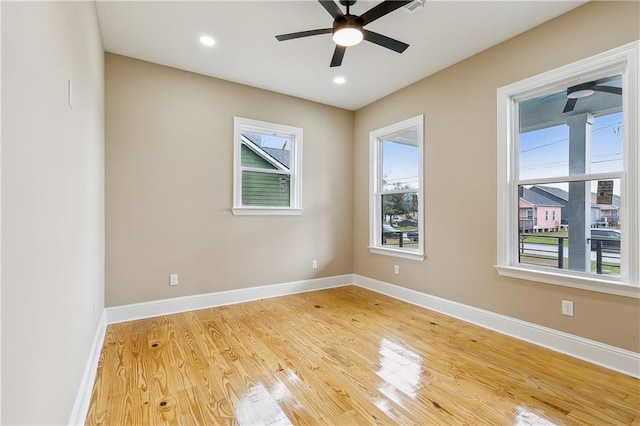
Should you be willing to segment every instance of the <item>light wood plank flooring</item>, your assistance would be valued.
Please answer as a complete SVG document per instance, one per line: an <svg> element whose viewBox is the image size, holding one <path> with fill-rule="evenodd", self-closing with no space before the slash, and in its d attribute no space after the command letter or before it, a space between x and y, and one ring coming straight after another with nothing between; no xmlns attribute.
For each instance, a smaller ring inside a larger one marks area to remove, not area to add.
<svg viewBox="0 0 640 426"><path fill-rule="evenodd" d="M640 381L554 352L357 287L351 286L112 325L108 327L87 419L87 425L238 424L323 424L338 425L373 424L430 425L613 424L640 425Z"/></svg>

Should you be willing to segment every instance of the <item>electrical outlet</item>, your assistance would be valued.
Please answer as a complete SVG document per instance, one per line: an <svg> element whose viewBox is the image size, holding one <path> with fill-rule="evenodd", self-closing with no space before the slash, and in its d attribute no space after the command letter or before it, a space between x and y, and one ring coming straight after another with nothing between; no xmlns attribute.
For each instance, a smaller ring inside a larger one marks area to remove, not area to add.
<svg viewBox="0 0 640 426"><path fill-rule="evenodd" d="M399 275L400 273L400 269L399 265L394 265L394 274L395 274Z"/></svg>
<svg viewBox="0 0 640 426"><path fill-rule="evenodd" d="M317 260L313 260L312 263L312 269L317 269L318 265Z"/></svg>
<svg viewBox="0 0 640 426"><path fill-rule="evenodd" d="M562 302L562 314L568 316L573 316L574 314L574 309L573 302L564 300Z"/></svg>
<svg viewBox="0 0 640 426"><path fill-rule="evenodd" d="M179 282L178 275L179 274L171 274L170 277L170 285L173 286L177 286Z"/></svg>

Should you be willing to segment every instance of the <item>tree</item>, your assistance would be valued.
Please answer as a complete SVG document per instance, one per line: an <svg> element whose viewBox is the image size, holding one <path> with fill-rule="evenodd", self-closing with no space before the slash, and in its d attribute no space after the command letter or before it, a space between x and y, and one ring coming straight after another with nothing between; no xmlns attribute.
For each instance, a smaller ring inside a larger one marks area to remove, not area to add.
<svg viewBox="0 0 640 426"><path fill-rule="evenodd" d="M383 216L390 224L393 216L400 215L405 215L413 211L413 193L399 193L397 194L388 194L383 196L383 204L382 208Z"/></svg>

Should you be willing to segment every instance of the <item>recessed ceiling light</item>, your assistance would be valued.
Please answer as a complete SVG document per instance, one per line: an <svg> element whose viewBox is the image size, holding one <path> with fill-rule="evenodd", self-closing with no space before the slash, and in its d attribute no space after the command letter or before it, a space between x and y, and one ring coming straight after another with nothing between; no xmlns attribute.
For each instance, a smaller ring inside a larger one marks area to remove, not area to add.
<svg viewBox="0 0 640 426"><path fill-rule="evenodd" d="M204 35L200 37L199 41L204 45L210 47L214 45L215 45L215 40L210 36Z"/></svg>
<svg viewBox="0 0 640 426"><path fill-rule="evenodd" d="M346 82L346 78L342 76L337 76L339 77L335 77L333 81L337 84L344 84Z"/></svg>

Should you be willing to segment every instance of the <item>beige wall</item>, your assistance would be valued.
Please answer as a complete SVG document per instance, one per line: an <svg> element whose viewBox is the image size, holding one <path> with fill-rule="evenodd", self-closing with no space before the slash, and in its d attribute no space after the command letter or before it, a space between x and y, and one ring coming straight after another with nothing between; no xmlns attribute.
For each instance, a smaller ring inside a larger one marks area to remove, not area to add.
<svg viewBox="0 0 640 426"><path fill-rule="evenodd" d="M640 353L640 311L637 299L614 296L498 276L494 267L496 260L496 229L497 177L496 88L627 43L640 38L640 2L591 2L584 6L460 63L357 111L355 119L354 186L354 268L356 273L613 345ZM423 263L369 254L368 249L368 132L421 113L425 113L425 240L427 258ZM561 316L562 299L575 301L575 317ZM393 264L401 264L401 275L393 275Z"/></svg>
<svg viewBox="0 0 640 426"><path fill-rule="evenodd" d="M70 3L54 2L29 3L2 1L2 10L2 213L2 402L2 424L67 424L104 304L104 131L103 52L94 3L85 2ZM73 110L67 106L67 79L73 82Z"/></svg>
<svg viewBox="0 0 640 426"><path fill-rule="evenodd" d="M107 228L106 299L109 306L352 273L352 152L353 112L112 54L106 54L106 224ZM303 156L303 214L299 216L233 216L230 210L232 203L233 116L238 116L304 128ZM179 273L180 284L174 288L169 286L169 273ZM318 270L311 269L313 259L318 259Z"/></svg>

